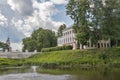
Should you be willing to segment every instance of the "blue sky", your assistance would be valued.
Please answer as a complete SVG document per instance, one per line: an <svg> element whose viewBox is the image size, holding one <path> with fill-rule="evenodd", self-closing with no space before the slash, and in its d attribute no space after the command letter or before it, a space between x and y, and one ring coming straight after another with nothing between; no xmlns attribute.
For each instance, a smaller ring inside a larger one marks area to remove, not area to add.
<svg viewBox="0 0 120 80"><path fill-rule="evenodd" d="M55 16L54 14L53 19L56 21L63 21L69 26L73 24L73 20L68 16L66 14L66 4L62 5L56 5L56 7L59 11Z"/></svg>
<svg viewBox="0 0 120 80"><path fill-rule="evenodd" d="M66 12L65 7L68 2L68 0L0 0L0 41L1 41L5 42L8 37L10 37L11 41L11 45L14 50L17 49L21 49L22 47L22 39L31 35L32 31L39 28L40 27L47 29L51 29L55 31L57 31L57 30L61 24L65 23L68 27L73 24L73 21L69 18L71 17L66 16Z"/></svg>

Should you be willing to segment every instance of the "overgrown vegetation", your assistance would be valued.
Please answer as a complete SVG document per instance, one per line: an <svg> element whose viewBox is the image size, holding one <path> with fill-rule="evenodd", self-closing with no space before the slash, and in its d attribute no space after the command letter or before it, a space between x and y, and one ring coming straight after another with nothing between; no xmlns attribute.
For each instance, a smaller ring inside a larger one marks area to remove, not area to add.
<svg viewBox="0 0 120 80"><path fill-rule="evenodd" d="M70 45L66 46L61 46L48 48L44 48L40 51L45 52L49 52L53 51L66 50L72 50L73 47Z"/></svg>
<svg viewBox="0 0 120 80"><path fill-rule="evenodd" d="M85 67L92 67L90 66L94 67L106 65L114 66L118 67L116 66L120 66L120 48L110 48L108 49L99 49L83 50L69 50L59 51L49 52L45 52L41 54L39 53L27 59L26 58L25 64L30 65L40 65L46 67L77 67L75 66L80 67L80 66Z"/></svg>
<svg viewBox="0 0 120 80"><path fill-rule="evenodd" d="M7 44L0 41L0 48L4 49L3 50L4 52L6 48L8 51L8 47L9 48Z"/></svg>
<svg viewBox="0 0 120 80"><path fill-rule="evenodd" d="M24 66L22 65L31 66L35 65L51 68L66 68L83 67L102 67L100 66L104 67L107 66L120 67L120 47L116 47L118 48L101 49L82 50L65 50L59 51L45 52L36 54L26 59L12 59L0 58L0 67L4 67L5 65L5 67L14 66Z"/></svg>
<svg viewBox="0 0 120 80"><path fill-rule="evenodd" d="M2 58L0 58L0 67L6 67L15 66L19 66L23 65L24 61L23 63L24 60L14 59Z"/></svg>

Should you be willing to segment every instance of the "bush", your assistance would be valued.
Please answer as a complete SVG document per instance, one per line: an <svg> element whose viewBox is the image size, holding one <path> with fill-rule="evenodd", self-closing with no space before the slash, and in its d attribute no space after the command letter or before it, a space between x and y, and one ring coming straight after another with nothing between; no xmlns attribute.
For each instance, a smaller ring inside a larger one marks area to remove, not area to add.
<svg viewBox="0 0 120 80"><path fill-rule="evenodd" d="M108 58L107 54L103 53L102 53L100 54L99 55L99 59L106 60Z"/></svg>
<svg viewBox="0 0 120 80"><path fill-rule="evenodd" d="M44 52L48 52L53 51L66 50L72 50L74 48L70 45L66 46L60 46L56 47L44 48L40 51Z"/></svg>

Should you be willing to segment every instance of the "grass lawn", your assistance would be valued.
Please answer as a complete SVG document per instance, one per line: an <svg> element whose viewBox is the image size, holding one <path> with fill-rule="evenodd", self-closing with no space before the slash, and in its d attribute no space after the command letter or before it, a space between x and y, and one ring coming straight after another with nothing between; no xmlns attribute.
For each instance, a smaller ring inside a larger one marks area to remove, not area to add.
<svg viewBox="0 0 120 80"><path fill-rule="evenodd" d="M59 51L49 52L45 52L41 54L40 53L36 54L25 60L25 64L32 65L39 65L51 67L60 67L60 66L64 67L68 67L83 66L83 67L92 66L109 65L120 66L120 49L118 46L117 48L113 48L101 49L97 49L81 50L67 50Z"/></svg>

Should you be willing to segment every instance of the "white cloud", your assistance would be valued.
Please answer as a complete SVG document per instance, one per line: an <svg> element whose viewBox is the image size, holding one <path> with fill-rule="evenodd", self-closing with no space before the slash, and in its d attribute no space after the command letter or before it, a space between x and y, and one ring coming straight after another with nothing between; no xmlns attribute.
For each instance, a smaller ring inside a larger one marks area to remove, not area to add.
<svg viewBox="0 0 120 80"><path fill-rule="evenodd" d="M51 29L52 30L57 31L57 30L61 24L65 23L64 22L56 21L53 20L52 16L56 15L58 12L58 8L57 10L56 5L66 4L69 1L67 0L43 0L40 2L36 0L7 0L2 0L5 4L5 1L6 1L6 4L4 6L6 6L7 5L12 12L12 14L5 14L5 16L1 14L0 15L0 25L7 24L8 22L8 26L5 28L1 27L0 30L0 35L8 37L9 35L11 38L11 42L13 38L14 39L14 43L13 41L12 44L13 49L18 49L16 48L21 49L22 47L20 43L19 43L21 38L21 42L24 36L29 37L31 35L32 31L39 28L40 27L47 29ZM2 12L4 9L4 7L3 7ZM7 33L6 29L7 30L9 31ZM5 11L4 13L6 13ZM3 31L4 29L5 31ZM5 33L2 33L3 32Z"/></svg>
<svg viewBox="0 0 120 80"><path fill-rule="evenodd" d="M15 50L22 51L22 47L23 47L22 43L11 43L12 51L17 51Z"/></svg>
<svg viewBox="0 0 120 80"><path fill-rule="evenodd" d="M24 17L23 20L17 20L14 18L13 17L12 22L14 25L18 30L23 32L27 37L31 35L32 31L39 28L40 27L44 28L45 29L50 29L56 31L60 25L64 23L65 22L57 22L52 20L52 15L56 14L57 13L57 9L56 9L54 4L51 2L50 1L39 3L38 2L34 0L33 2L34 14L33 12L32 16Z"/></svg>
<svg viewBox="0 0 120 80"><path fill-rule="evenodd" d="M33 7L36 8L37 8L37 13L38 11L40 18L41 16L43 20L47 20L45 19L48 18L55 14L56 14L57 10L55 7L55 5L51 2L50 1L39 3L36 1L33 2Z"/></svg>
<svg viewBox="0 0 120 80"><path fill-rule="evenodd" d="M28 37L28 35L29 37L32 31L30 30L33 30L32 26L24 21L22 20L16 20L14 17L12 20L12 24L14 25L17 30L23 33L24 33L24 35Z"/></svg>
<svg viewBox="0 0 120 80"><path fill-rule="evenodd" d="M7 25L8 21L6 17L0 13L0 26L2 26Z"/></svg>
<svg viewBox="0 0 120 80"><path fill-rule="evenodd" d="M33 11L32 2L31 0L7 0L7 2L11 7L12 10L17 11L24 16L26 16L31 15Z"/></svg>
<svg viewBox="0 0 120 80"><path fill-rule="evenodd" d="M64 4L68 3L69 0L49 0L55 4Z"/></svg>

